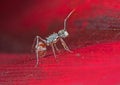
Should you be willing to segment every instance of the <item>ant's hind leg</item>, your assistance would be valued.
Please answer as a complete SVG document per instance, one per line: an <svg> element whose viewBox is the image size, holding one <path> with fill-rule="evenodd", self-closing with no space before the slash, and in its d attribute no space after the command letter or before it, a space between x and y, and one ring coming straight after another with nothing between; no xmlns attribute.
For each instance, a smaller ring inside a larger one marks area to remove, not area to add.
<svg viewBox="0 0 120 85"><path fill-rule="evenodd" d="M35 67L37 67L39 63L39 58L38 51L36 51L36 63Z"/></svg>
<svg viewBox="0 0 120 85"><path fill-rule="evenodd" d="M39 41L42 40L45 44L46 40L42 39L40 36L36 36L34 39L32 46L31 52L33 52L34 49L35 51L36 46L38 46Z"/></svg>
<svg viewBox="0 0 120 85"><path fill-rule="evenodd" d="M36 36L36 37L38 41L41 40L45 43L46 43L46 40L40 37L41 36Z"/></svg>
<svg viewBox="0 0 120 85"><path fill-rule="evenodd" d="M34 39L31 50L32 53L35 49L36 44L37 44L39 43L35 41L38 41L37 37L37 35Z"/></svg>
<svg viewBox="0 0 120 85"><path fill-rule="evenodd" d="M36 56L36 63L35 67L37 67L39 63L39 59L38 50L36 50L37 45L38 47L39 40L39 36L36 36L34 39L31 51L32 53L34 49L35 50Z"/></svg>
<svg viewBox="0 0 120 85"><path fill-rule="evenodd" d="M60 40L65 50L71 53L73 53L73 51L71 51L65 42L61 37Z"/></svg>

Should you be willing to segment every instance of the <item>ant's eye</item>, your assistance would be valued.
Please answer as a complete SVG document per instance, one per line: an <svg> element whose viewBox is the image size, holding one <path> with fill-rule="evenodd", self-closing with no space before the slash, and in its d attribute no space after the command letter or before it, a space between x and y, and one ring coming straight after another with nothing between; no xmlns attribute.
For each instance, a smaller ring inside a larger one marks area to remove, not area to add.
<svg viewBox="0 0 120 85"><path fill-rule="evenodd" d="M65 31L64 34L66 36L70 35L68 33L68 32Z"/></svg>

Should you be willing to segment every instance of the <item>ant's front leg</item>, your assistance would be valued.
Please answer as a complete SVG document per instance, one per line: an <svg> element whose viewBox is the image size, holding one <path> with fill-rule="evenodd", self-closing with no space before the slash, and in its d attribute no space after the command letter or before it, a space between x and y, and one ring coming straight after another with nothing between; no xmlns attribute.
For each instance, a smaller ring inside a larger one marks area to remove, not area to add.
<svg viewBox="0 0 120 85"><path fill-rule="evenodd" d="M65 50L71 53L73 53L73 51L71 51L65 42L61 37L60 40Z"/></svg>

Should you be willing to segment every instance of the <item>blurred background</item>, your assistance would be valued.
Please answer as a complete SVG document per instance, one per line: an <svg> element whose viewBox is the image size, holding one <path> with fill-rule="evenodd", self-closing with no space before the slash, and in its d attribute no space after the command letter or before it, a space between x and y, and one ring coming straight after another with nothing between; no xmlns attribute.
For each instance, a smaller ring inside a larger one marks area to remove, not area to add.
<svg viewBox="0 0 120 85"><path fill-rule="evenodd" d="M67 28L70 34L70 36L66 39L65 40L71 49L73 49L99 43L109 42L116 41L120 39L120 10L120 1L118 0L67 0L19 0L0 0L0 53L27 53L31 51L32 44L34 39L36 35L38 35L44 38L45 38L54 32L58 32L58 30L63 29L63 22L65 18L72 9L76 9L76 10L69 19L67 23Z"/></svg>

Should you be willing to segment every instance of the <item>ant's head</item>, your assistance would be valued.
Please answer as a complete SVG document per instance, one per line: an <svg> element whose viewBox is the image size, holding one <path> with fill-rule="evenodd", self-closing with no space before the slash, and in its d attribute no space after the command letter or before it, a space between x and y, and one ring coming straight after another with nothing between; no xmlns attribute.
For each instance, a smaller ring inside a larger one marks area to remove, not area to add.
<svg viewBox="0 0 120 85"><path fill-rule="evenodd" d="M70 34L66 31L68 30L63 30L65 29L61 30L58 32L59 37L64 38L65 38Z"/></svg>

